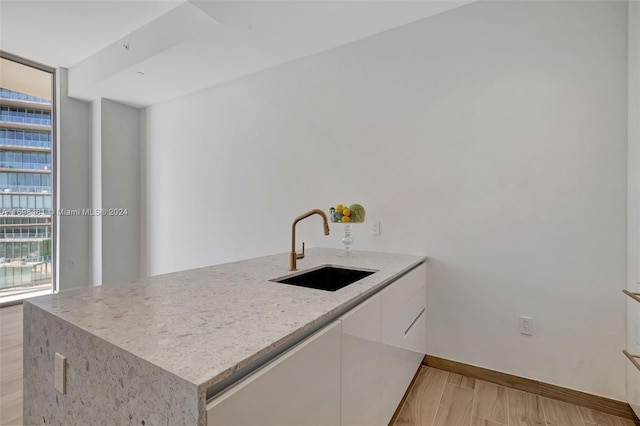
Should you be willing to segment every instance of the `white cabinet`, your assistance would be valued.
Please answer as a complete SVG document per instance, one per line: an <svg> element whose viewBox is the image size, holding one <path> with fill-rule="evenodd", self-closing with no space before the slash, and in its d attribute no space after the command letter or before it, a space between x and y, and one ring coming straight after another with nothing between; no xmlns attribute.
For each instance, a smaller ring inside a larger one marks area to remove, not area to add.
<svg viewBox="0 0 640 426"><path fill-rule="evenodd" d="M340 318L342 325L342 412L341 417L343 426L367 425L384 425L388 424L422 361L426 352L426 264L422 264Z"/></svg>
<svg viewBox="0 0 640 426"><path fill-rule="evenodd" d="M630 297L627 302L628 322L627 356L636 355L640 355L640 303L634 299ZM633 356L627 364L627 401L637 415L640 416L640 372L636 365L640 360ZM640 294L640 285L636 285L636 288L630 291Z"/></svg>
<svg viewBox="0 0 640 426"><path fill-rule="evenodd" d="M311 425L375 426L388 424L401 399L406 391L426 352L426 264L422 264L366 300L328 326L316 333L218 396L207 405L207 426L222 425L300 426Z"/></svg>
<svg viewBox="0 0 640 426"><path fill-rule="evenodd" d="M340 373L341 351L341 323L336 321L313 335L278 358L255 372L227 391L210 402L207 406L207 426L222 425L240 425L244 426L257 425L289 425L293 426L314 425L340 425Z"/></svg>
<svg viewBox="0 0 640 426"><path fill-rule="evenodd" d="M341 397L342 401L341 424L351 426L361 425L366 426L382 425L380 413L381 395L381 317L380 294L370 298L340 318L342 325L342 356Z"/></svg>
<svg viewBox="0 0 640 426"><path fill-rule="evenodd" d="M395 282L381 292L381 338L382 384L381 413L383 422L388 423L396 409L421 363L426 353L426 340L427 336L426 321L426 263L418 267Z"/></svg>
<svg viewBox="0 0 640 426"><path fill-rule="evenodd" d="M391 284L386 288L342 317L342 426L367 425L384 425L388 424L422 361L426 352L426 264L423 264Z"/></svg>

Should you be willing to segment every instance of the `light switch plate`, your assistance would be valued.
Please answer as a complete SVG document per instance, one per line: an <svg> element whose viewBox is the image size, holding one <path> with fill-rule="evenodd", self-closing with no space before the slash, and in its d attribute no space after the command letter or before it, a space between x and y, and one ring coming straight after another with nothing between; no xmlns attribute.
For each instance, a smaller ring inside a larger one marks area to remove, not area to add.
<svg viewBox="0 0 640 426"><path fill-rule="evenodd" d="M54 359L54 385L56 390L62 394L66 394L66 357L56 352Z"/></svg>

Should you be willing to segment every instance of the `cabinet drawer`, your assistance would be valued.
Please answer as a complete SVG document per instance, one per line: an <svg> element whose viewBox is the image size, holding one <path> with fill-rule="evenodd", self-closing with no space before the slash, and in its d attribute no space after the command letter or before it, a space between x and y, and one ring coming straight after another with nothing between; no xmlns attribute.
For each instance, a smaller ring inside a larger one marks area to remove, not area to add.
<svg viewBox="0 0 640 426"><path fill-rule="evenodd" d="M417 293L426 287L426 264L423 263L411 271L394 282L382 291L387 305L391 307L398 307L402 306Z"/></svg>
<svg viewBox="0 0 640 426"><path fill-rule="evenodd" d="M336 321L255 372L207 404L207 426L222 425L265 426L340 425L340 403L341 324Z"/></svg>
<svg viewBox="0 0 640 426"><path fill-rule="evenodd" d="M382 342L391 345L420 352L424 355L426 351L426 265L423 264L391 285L381 292ZM415 327L424 331L416 333Z"/></svg>

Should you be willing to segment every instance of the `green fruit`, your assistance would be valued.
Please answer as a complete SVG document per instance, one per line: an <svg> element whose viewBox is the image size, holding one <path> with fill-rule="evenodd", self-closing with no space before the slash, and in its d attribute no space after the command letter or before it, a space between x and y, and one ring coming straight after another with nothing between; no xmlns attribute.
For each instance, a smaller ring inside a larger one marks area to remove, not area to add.
<svg viewBox="0 0 640 426"><path fill-rule="evenodd" d="M365 220L365 211L364 207L359 204L352 204L349 208L349 209L351 213L350 218L351 216L351 222L355 222L357 223L364 222Z"/></svg>
<svg viewBox="0 0 640 426"><path fill-rule="evenodd" d="M342 213L337 211L335 211L333 215L332 221L335 222L339 222L341 221Z"/></svg>

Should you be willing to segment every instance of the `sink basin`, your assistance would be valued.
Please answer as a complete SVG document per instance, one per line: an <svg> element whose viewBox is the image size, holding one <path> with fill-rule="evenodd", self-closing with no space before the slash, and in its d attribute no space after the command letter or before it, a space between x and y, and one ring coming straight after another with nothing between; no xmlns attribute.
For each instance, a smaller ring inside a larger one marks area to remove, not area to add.
<svg viewBox="0 0 640 426"><path fill-rule="evenodd" d="M362 269L355 269L330 265L325 265L314 269L297 274L275 279L270 281L281 283L322 290L329 291L336 291L372 274L378 270Z"/></svg>

